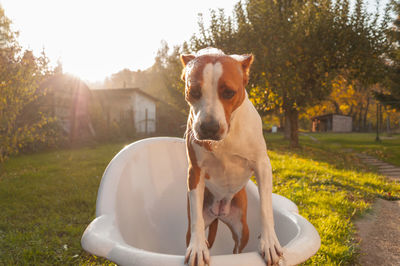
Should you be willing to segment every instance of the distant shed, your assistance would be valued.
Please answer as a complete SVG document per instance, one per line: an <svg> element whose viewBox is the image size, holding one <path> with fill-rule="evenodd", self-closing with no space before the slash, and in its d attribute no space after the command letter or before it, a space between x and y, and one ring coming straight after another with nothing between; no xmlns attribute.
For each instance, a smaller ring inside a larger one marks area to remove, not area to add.
<svg viewBox="0 0 400 266"><path fill-rule="evenodd" d="M328 115L324 115L313 117L312 120L312 132L352 132L352 117L350 116L341 115L337 114L326 114Z"/></svg>

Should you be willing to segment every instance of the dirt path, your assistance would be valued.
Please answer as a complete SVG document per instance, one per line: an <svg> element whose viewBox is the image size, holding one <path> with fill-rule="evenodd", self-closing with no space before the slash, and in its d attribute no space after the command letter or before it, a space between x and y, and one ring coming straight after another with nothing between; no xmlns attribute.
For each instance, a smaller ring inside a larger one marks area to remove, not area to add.
<svg viewBox="0 0 400 266"><path fill-rule="evenodd" d="M358 231L358 235L361 241L360 246L361 253L357 262L358 265L400 265L400 201L387 201L379 198L372 207L372 211L356 222L356 226ZM381 161L369 156L363 154L359 154L360 159L366 164L378 167L378 172L392 179L400 180L400 168Z"/></svg>
<svg viewBox="0 0 400 266"><path fill-rule="evenodd" d="M361 240L360 248L361 252L358 262L359 265L400 265L400 201L389 201L378 199L373 206L372 210L373 211L355 223L358 230L358 235Z"/></svg>

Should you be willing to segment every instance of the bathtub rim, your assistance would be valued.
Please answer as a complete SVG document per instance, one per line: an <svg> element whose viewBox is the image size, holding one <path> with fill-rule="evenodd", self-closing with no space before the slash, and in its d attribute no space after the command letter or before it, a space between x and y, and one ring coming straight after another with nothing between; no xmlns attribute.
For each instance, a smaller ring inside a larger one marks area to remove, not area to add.
<svg viewBox="0 0 400 266"><path fill-rule="evenodd" d="M111 178L119 175L122 171L120 164L124 162L123 158L127 156L135 149L150 144L155 144L161 142L183 143L184 139L172 137L155 137L137 141L126 146L114 156L105 170L99 187L96 205L96 217L87 227L82 237L81 242L83 249L92 254L105 258L122 265L146 265L150 266L155 265L183 265L184 256L160 253L141 249L126 244L116 224L115 213L116 196L119 178ZM315 254L320 247L321 243L320 237L314 226L299 214L296 204L284 197L273 193L273 204L274 210L291 219L298 227L298 232L296 236L284 246L284 260L287 265L295 265L303 262ZM265 265L258 253L254 251L239 254L219 255L211 256L212 265L241 265L248 260L252 260L252 265ZM249 180L248 189L257 190L257 186Z"/></svg>

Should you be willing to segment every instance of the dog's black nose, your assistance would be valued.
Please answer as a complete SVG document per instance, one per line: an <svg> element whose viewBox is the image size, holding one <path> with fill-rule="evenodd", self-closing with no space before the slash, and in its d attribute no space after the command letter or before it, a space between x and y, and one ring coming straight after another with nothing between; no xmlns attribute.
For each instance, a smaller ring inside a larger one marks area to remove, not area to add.
<svg viewBox="0 0 400 266"><path fill-rule="evenodd" d="M200 125L200 129L202 137L206 139L207 138L213 139L218 136L217 135L217 134L220 129L220 127L218 121L212 120L210 121L201 123Z"/></svg>

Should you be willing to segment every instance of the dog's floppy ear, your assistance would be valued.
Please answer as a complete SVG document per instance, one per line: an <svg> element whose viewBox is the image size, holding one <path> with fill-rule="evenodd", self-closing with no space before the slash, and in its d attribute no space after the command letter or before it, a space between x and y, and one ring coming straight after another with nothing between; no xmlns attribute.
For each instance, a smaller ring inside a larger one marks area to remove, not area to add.
<svg viewBox="0 0 400 266"><path fill-rule="evenodd" d="M249 77L249 73L250 67L254 60L254 56L251 54L246 54L242 55L232 55L232 57L241 63L244 76L244 81L243 79L244 85L247 85Z"/></svg>
<svg viewBox="0 0 400 266"><path fill-rule="evenodd" d="M180 59L182 63L183 67L185 67L189 62L195 58L195 55L189 54L182 54L181 56L180 54Z"/></svg>
<svg viewBox="0 0 400 266"><path fill-rule="evenodd" d="M248 76L248 74L250 67L254 60L254 56L251 54L244 54L246 55L241 55L242 59L241 61L240 59L242 66L243 70Z"/></svg>
<svg viewBox="0 0 400 266"><path fill-rule="evenodd" d="M182 54L181 56L180 54L180 59L184 68L183 68L181 76L181 78L184 82L185 80L185 68L187 64L195 58L195 55L189 54Z"/></svg>

